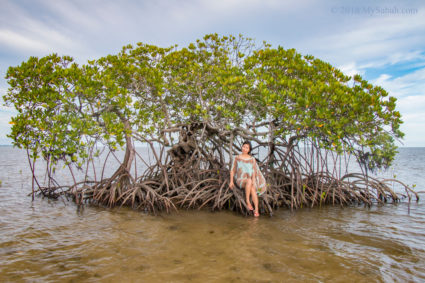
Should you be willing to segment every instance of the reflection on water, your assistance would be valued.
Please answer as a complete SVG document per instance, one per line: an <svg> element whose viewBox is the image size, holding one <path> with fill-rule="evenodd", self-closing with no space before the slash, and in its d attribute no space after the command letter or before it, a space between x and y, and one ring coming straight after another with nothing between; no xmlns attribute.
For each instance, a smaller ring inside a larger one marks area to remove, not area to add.
<svg viewBox="0 0 425 283"><path fill-rule="evenodd" d="M410 215L406 204L366 207L326 207L294 211L280 210L271 217L263 216L258 219L240 216L229 212L185 211L168 215L151 216L127 208L111 209L87 207L80 210L71 203L37 198L33 203L28 196L30 177L24 169L22 173L14 160L2 162L0 197L0 281L18 281L113 282L117 281L134 282L161 282L165 281L182 282L283 282L305 281L310 282L393 282L420 282L425 280L425 206L422 202L410 204Z"/></svg>
<svg viewBox="0 0 425 283"><path fill-rule="evenodd" d="M341 208L335 207L298 211L294 213L287 211L278 212L274 217L246 218L227 212L218 213L185 211L170 215L151 216L124 208L110 210L91 208L78 211L74 205L65 206L61 203L38 200L31 206L29 201L15 211L2 211L0 254L0 278L15 281L52 281L63 280L86 281L140 281L151 282L174 281L260 281L343 281L362 282L421 281L425 279L424 249L425 231L423 223L424 215L424 205L412 205L409 216L405 205L366 208L362 207Z"/></svg>

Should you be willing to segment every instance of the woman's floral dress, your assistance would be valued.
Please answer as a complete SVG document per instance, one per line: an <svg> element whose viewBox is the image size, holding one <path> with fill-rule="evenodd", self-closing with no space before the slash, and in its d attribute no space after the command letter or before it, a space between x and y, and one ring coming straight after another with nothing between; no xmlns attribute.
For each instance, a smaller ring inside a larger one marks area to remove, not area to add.
<svg viewBox="0 0 425 283"><path fill-rule="evenodd" d="M260 170L254 157L244 158L237 155L234 159L232 166L232 171L236 179L236 183L240 188L244 188L248 179L252 178L252 175L255 173L256 178L255 183L255 188L258 195L262 195L266 190L266 182L264 177Z"/></svg>

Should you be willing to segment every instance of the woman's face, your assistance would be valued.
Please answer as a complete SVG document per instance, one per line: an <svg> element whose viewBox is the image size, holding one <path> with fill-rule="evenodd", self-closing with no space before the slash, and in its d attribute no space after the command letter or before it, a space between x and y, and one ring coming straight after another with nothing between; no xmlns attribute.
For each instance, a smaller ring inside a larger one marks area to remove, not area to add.
<svg viewBox="0 0 425 283"><path fill-rule="evenodd" d="M242 147L242 153L248 154L250 150L250 148L249 144L244 144Z"/></svg>

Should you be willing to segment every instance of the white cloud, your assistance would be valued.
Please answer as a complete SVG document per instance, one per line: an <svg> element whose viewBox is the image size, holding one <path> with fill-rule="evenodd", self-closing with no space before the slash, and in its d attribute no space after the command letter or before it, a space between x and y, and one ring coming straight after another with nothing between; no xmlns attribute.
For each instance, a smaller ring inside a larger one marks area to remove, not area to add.
<svg viewBox="0 0 425 283"><path fill-rule="evenodd" d="M14 49L18 49L23 52L28 53L42 54L49 52L68 51L80 48L77 42L66 36L52 29L41 23L27 19L27 23L30 27L19 31L15 31L8 29L0 29L0 41L1 43Z"/></svg>
<svg viewBox="0 0 425 283"><path fill-rule="evenodd" d="M403 61L412 60L419 56L425 42L425 38L419 35L425 31L425 22L420 12L414 15L398 16L397 15L382 17L363 17L351 15L336 15L339 21L331 30L325 30L309 38L304 39L303 44L309 44L313 54L319 54L326 58L330 58L333 63L339 65L344 64L348 60L353 60L360 65L367 64L371 62L380 62L380 65L393 64Z"/></svg>
<svg viewBox="0 0 425 283"><path fill-rule="evenodd" d="M425 118L425 96L408 96L398 99L397 104L397 109L398 109L404 113L410 113L412 114L407 114L404 116L408 117L412 117L416 115L424 115Z"/></svg>
<svg viewBox="0 0 425 283"><path fill-rule="evenodd" d="M392 78L389 74L383 74L375 80L371 81L374 84L382 86L385 89L393 96L398 98L408 96L425 96L425 68L423 68L399 77Z"/></svg>
<svg viewBox="0 0 425 283"><path fill-rule="evenodd" d="M200 6L204 8L206 11L210 11L216 13L223 13L223 11L226 13L236 14L240 14L248 10L264 10L275 9L282 10L284 9L288 12L292 10L295 10L301 6L306 6L310 1L297 1L297 3L291 3L286 1L270 0L217 0L213 1L207 0L200 1Z"/></svg>
<svg viewBox="0 0 425 283"><path fill-rule="evenodd" d="M373 81L372 82L376 85L383 86L383 85L388 83L388 82L391 78L391 76L387 74L383 74L378 77L378 78Z"/></svg>
<svg viewBox="0 0 425 283"><path fill-rule="evenodd" d="M38 53L44 51L48 49L48 45L42 42L38 39L33 39L26 36L10 30L1 29L0 32L0 42L2 45L6 45L12 48L16 48L25 51L34 52Z"/></svg>
<svg viewBox="0 0 425 283"><path fill-rule="evenodd" d="M7 89L2 87L0 87L0 145L9 144L11 144L12 141L8 138L6 136L10 131L11 125L8 123L10 122L12 117L16 115L17 112L14 107L5 106L4 103L2 95L6 94Z"/></svg>
<svg viewBox="0 0 425 283"><path fill-rule="evenodd" d="M425 111L425 68L416 71L400 77L393 77L387 74L383 74L371 83L381 86L388 91L390 95L397 98L396 108L402 115L402 119L404 122L401 127L401 130L406 134L405 139L404 146L425 146Z"/></svg>
<svg viewBox="0 0 425 283"><path fill-rule="evenodd" d="M401 127L401 131L405 133L404 146L417 147L425 147L425 141L423 137L425 136L425 113L417 112L416 113L403 115L402 119L404 122ZM425 103L422 102L422 107L424 107Z"/></svg>
<svg viewBox="0 0 425 283"><path fill-rule="evenodd" d="M425 56L423 55L422 54L420 50L416 50L416 51L407 52L403 52L399 51L393 54L390 54L388 58L389 58L389 63L392 64L396 64L400 62L410 62L416 60L425 60Z"/></svg>
<svg viewBox="0 0 425 283"><path fill-rule="evenodd" d="M424 50L420 50L406 51L400 50L393 54L387 54L380 58L363 62L359 67L360 69L375 68L390 67L393 65L400 63L404 64L409 63L409 68L417 68L425 66L425 57L422 52Z"/></svg>
<svg viewBox="0 0 425 283"><path fill-rule="evenodd" d="M425 133L412 130L418 126L415 117L421 120L420 109L424 104L420 97L424 97L425 82L425 37L424 2L419 1L406 3L398 0L384 1L335 1L319 2L315 1L245 0L196 0L180 1L176 0L112 1L93 0L89 1L77 0L70 1L36 0L26 2L2 0L0 12L0 29L1 69L10 64L15 65L32 55L39 56L53 52L70 55L82 63L86 60L118 52L122 46L131 43L144 42L162 46L168 46L176 43L182 45L192 42L208 33L216 32L220 34L241 34L254 38L259 42L265 40L276 46L293 47L304 54L311 54L336 66L348 75L360 74L367 79L368 69L389 69L371 83L383 86L393 96L398 98L397 108L401 111L405 122L404 126L409 141L417 139L425 142ZM394 15L380 16L339 14L331 12L333 7L351 6L358 7L378 6L383 7L393 5L417 8L419 13L410 15ZM414 72L407 70L408 74L397 77L390 69L395 65L410 68L422 68ZM1 115L9 115L11 109L0 107ZM0 86L5 85L4 74L0 80ZM0 126L8 128L8 124Z"/></svg>
<svg viewBox="0 0 425 283"><path fill-rule="evenodd" d="M86 33L87 30L94 30L98 29L102 27L101 23L97 20L96 16L92 16L95 11L96 5L101 4L92 1L90 2L80 2L77 6L76 2L62 1L44 1L42 3L45 8L51 12L55 19L60 19L60 21L55 21L49 20L53 24L60 25L68 28L72 27L72 30L79 30L83 29Z"/></svg>
<svg viewBox="0 0 425 283"><path fill-rule="evenodd" d="M14 116L10 113L8 113L6 112L0 111L0 125L4 125L3 126L6 124L9 124L10 120L11 122L11 117Z"/></svg>
<svg viewBox="0 0 425 283"><path fill-rule="evenodd" d="M363 76L365 72L365 70L363 69L358 67L355 62L352 62L338 67L345 75L352 76L358 74Z"/></svg>
<svg viewBox="0 0 425 283"><path fill-rule="evenodd" d="M8 112L3 112L3 110L0 110L0 144L10 144L11 142L11 140L10 139L6 137L9 132L10 134L10 126L12 126L8 123L11 121L12 114Z"/></svg>
<svg viewBox="0 0 425 283"><path fill-rule="evenodd" d="M11 114L13 115L17 113L17 110L16 112L15 108L2 105L0 105L0 112L2 112L2 113L10 115ZM0 102L2 102L1 100Z"/></svg>
<svg viewBox="0 0 425 283"><path fill-rule="evenodd" d="M7 2L6 7L11 10L2 10L0 14L2 21L0 29L0 42L4 48L8 48L10 52L34 55L43 55L54 52L63 53L69 53L73 51L82 49L82 45L77 39L73 37L71 30L74 26L70 24L70 28L64 28L61 21L56 18L57 14L51 15L47 14L39 15L30 12L25 7L21 7L14 3ZM78 21L77 17L74 21ZM60 3L56 1L54 3Z"/></svg>

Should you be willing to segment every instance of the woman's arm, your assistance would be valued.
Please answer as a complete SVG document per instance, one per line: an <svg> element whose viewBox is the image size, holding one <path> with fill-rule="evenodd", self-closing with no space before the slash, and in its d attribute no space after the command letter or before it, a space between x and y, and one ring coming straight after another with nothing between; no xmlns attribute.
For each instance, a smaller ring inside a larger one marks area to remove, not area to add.
<svg viewBox="0 0 425 283"><path fill-rule="evenodd" d="M257 166L255 158L253 158L253 170L252 179L252 183L254 186L255 188L257 173L257 169L256 171Z"/></svg>
<svg viewBox="0 0 425 283"><path fill-rule="evenodd" d="M236 168L236 158L234 158L234 159L231 170L230 171L230 177L229 186L232 190L234 186L234 175Z"/></svg>

